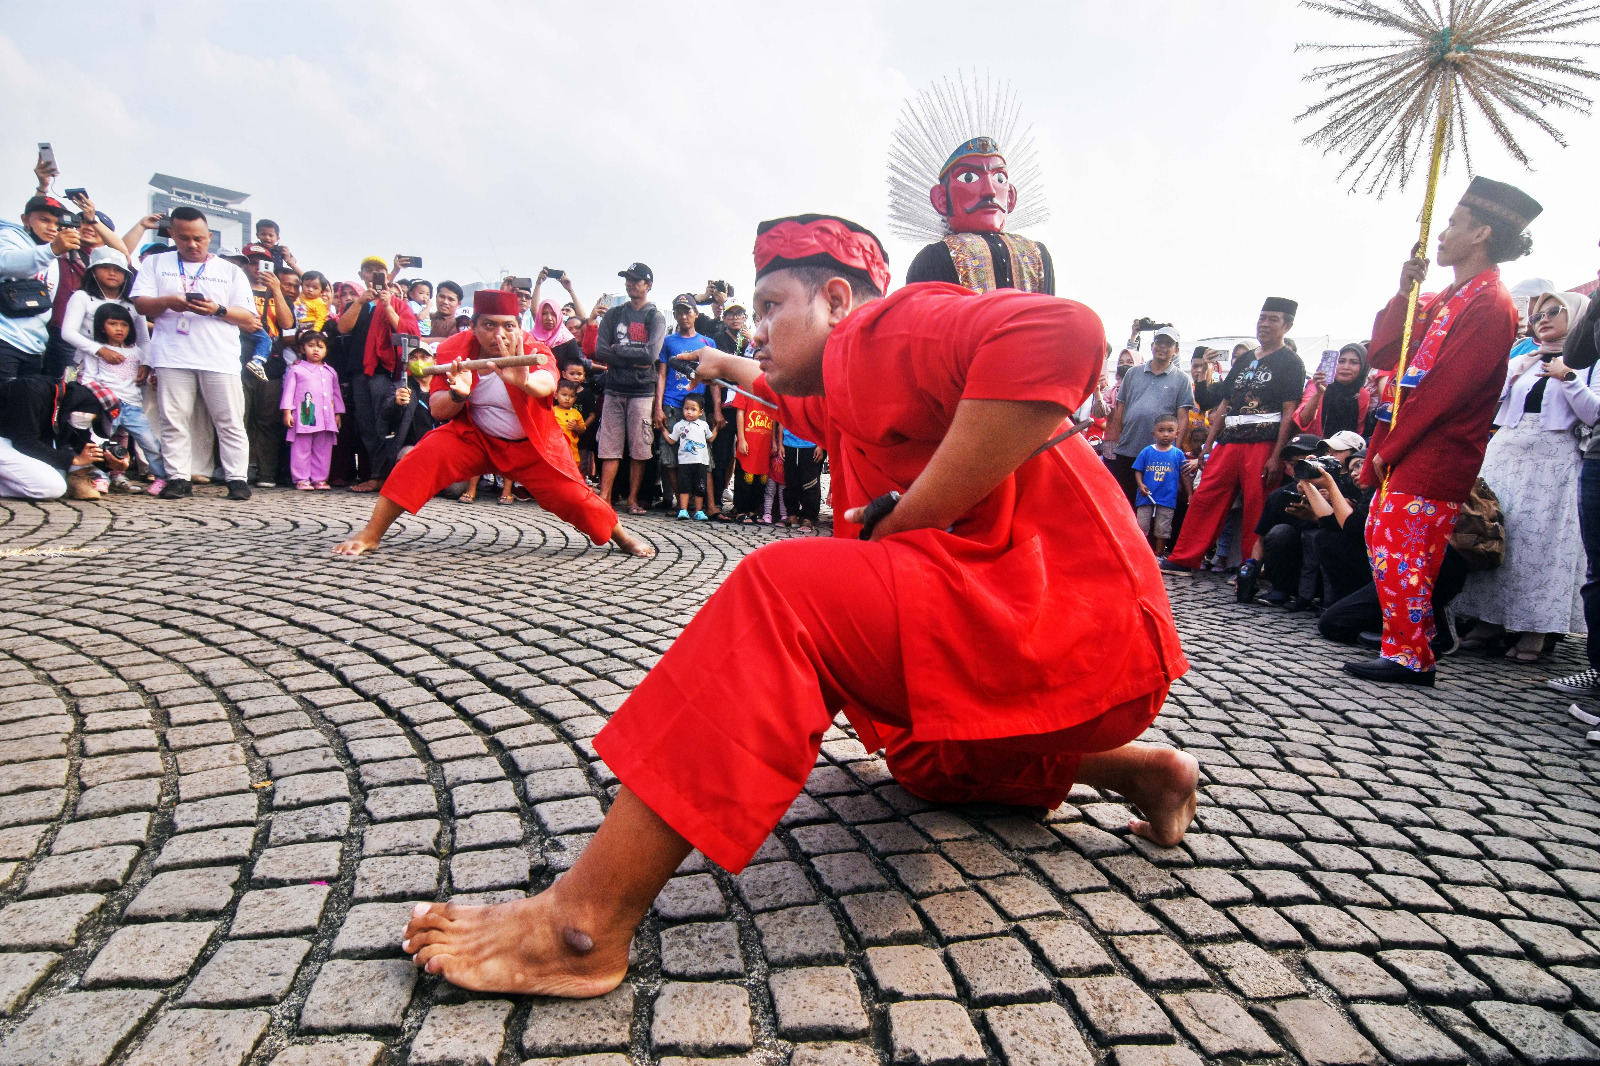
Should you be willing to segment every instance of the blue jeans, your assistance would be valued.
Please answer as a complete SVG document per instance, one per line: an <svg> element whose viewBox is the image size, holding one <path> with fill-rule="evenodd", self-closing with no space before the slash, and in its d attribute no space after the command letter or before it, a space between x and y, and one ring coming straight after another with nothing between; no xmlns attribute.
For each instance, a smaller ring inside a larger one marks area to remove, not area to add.
<svg viewBox="0 0 1600 1066"><path fill-rule="evenodd" d="M1586 578L1581 591L1587 630L1587 653L1591 668L1600 669L1600 459L1587 458L1582 461L1579 478L1580 531L1587 562Z"/></svg>
<svg viewBox="0 0 1600 1066"><path fill-rule="evenodd" d="M120 414L113 424L113 433L117 427L125 429L136 440L154 476L164 480L167 476L161 455L160 444L148 421L142 407L123 402L120 407Z"/></svg>

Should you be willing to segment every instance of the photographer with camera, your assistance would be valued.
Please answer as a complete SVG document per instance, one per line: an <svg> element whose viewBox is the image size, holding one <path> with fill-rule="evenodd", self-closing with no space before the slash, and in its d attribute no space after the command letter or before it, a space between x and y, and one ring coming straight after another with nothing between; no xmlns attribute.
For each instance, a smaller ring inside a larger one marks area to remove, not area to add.
<svg viewBox="0 0 1600 1066"><path fill-rule="evenodd" d="M114 449L110 454L95 443L90 430L98 430L101 437L109 437L120 409L114 395L102 386L59 382L34 373L16 379L0 392L0 496L37 500L58 499L70 491L74 499L98 499L100 494L92 487L90 473L95 464L104 462L113 472L125 472L128 466L126 449Z"/></svg>
<svg viewBox="0 0 1600 1066"><path fill-rule="evenodd" d="M61 270L59 260L79 248L81 234L76 224L63 226L62 220L75 221L75 217L62 202L50 196L36 195L27 201L19 224L0 220L0 383L22 376L43 374L54 300L60 284Z"/></svg>
<svg viewBox="0 0 1600 1066"><path fill-rule="evenodd" d="M209 252L211 233L206 215L187 205L172 211L171 230L177 250L150 256L141 266L130 294L136 310L154 322L148 362L156 374L163 457L170 476L160 498L175 499L191 497L191 422L197 402L204 405L216 429L229 500L248 500L248 438L244 426L239 331L254 332L261 329L250 284L242 270Z"/></svg>
<svg viewBox="0 0 1600 1066"><path fill-rule="evenodd" d="M404 356L396 337L402 334L420 338L420 328L405 300L391 289L388 265L379 256L367 256L360 265L360 276L366 288L338 318L338 331L345 339L346 350L355 370L351 383L353 413L358 433L368 456L376 455L386 432L378 413L404 378ZM350 487L352 492L373 492L380 488L384 480L374 477Z"/></svg>
<svg viewBox="0 0 1600 1066"><path fill-rule="evenodd" d="M1308 609L1316 595L1320 573L1314 536L1317 517L1298 483L1302 478L1316 479L1321 473L1320 461L1328 450L1326 443L1313 434L1300 434L1285 444L1282 454L1282 474L1291 481L1268 494L1254 530L1256 539L1245 564L1241 568L1236 586L1236 600L1242 604L1254 601L1258 578L1265 577L1273 589L1261 598L1264 603L1297 612Z"/></svg>
<svg viewBox="0 0 1600 1066"><path fill-rule="evenodd" d="M1159 325L1151 342L1150 361L1129 370L1118 388L1116 404L1107 423L1103 452L1108 465L1132 508L1139 490L1139 481L1134 469L1134 461L1150 443L1157 419L1174 418L1180 436L1187 425L1196 405L1190 378L1173 362L1180 343L1178 331L1169 325ZM1146 318L1135 323L1136 330L1146 324L1156 325Z"/></svg>

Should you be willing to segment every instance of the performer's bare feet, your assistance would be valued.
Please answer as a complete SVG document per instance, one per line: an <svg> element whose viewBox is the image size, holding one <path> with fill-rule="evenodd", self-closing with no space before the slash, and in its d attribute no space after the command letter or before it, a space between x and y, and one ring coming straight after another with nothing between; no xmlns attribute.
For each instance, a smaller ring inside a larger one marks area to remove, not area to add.
<svg viewBox="0 0 1600 1066"><path fill-rule="evenodd" d="M535 897L488 906L463 906L446 903L418 904L407 927L403 947L423 969L470 990L583 998L602 995L618 986L626 972L632 928L604 930L600 923L580 919L570 901L565 901L559 884Z"/></svg>
<svg viewBox="0 0 1600 1066"><path fill-rule="evenodd" d="M653 558L657 550L624 529L619 522L614 528L611 535L610 542L634 557Z"/></svg>
<svg viewBox="0 0 1600 1066"><path fill-rule="evenodd" d="M1131 743L1113 751L1083 756L1078 778L1086 784L1115 791L1130 801L1145 818L1130 820L1129 831L1160 846L1171 847L1180 843L1195 814L1199 764L1193 756L1168 747Z"/></svg>
<svg viewBox="0 0 1600 1066"><path fill-rule="evenodd" d="M478 991L543 994L579 998L602 995L618 985L627 971L629 942L658 893L691 850L689 844L623 785L595 836L569 871L538 897L485 907L419 903L407 925L402 945L418 965L460 986Z"/></svg>

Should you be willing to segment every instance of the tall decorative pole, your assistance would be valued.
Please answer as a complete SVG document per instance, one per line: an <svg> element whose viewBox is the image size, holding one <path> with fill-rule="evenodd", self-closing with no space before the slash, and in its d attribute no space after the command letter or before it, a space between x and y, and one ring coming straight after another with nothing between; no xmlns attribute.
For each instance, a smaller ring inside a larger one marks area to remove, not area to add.
<svg viewBox="0 0 1600 1066"><path fill-rule="evenodd" d="M1555 55L1549 50L1598 47L1596 42L1568 38L1570 32L1600 22L1600 5L1586 0L1303 0L1300 6L1395 34L1389 40L1364 44L1301 44L1300 49L1358 54L1355 58L1313 69L1304 80L1323 82L1328 94L1296 119L1322 118L1324 124L1304 140L1348 159L1340 175L1353 174L1351 191L1360 187L1381 197L1391 186L1404 190L1414 172L1430 121L1434 131L1418 242L1412 255L1426 256L1439 180L1449 156L1459 146L1470 170L1466 100L1470 102L1504 149L1526 167L1530 160L1508 127L1512 117L1531 123L1564 147L1562 133L1539 112L1549 107L1587 114L1591 100L1568 83L1600 80L1576 55ZM1412 284L1396 382L1405 374L1420 284ZM1401 392L1397 387L1392 419L1398 421Z"/></svg>

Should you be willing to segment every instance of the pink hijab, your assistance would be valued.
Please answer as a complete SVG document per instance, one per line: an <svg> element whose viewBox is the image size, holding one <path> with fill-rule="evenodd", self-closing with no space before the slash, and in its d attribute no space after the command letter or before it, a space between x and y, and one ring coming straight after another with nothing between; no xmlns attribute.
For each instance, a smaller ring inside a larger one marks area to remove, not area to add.
<svg viewBox="0 0 1600 1066"><path fill-rule="evenodd" d="M534 338L553 349L574 339L572 334L565 326L559 307L553 300L546 298L541 300L538 308L533 317L531 332ZM553 330L545 330L542 325L543 310L547 307L551 309L557 324Z"/></svg>

